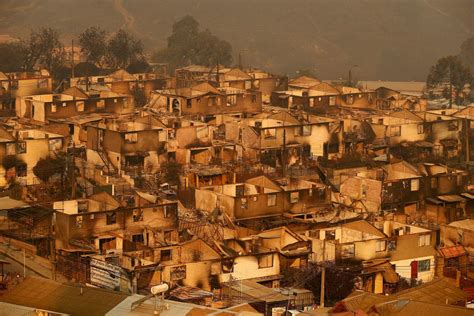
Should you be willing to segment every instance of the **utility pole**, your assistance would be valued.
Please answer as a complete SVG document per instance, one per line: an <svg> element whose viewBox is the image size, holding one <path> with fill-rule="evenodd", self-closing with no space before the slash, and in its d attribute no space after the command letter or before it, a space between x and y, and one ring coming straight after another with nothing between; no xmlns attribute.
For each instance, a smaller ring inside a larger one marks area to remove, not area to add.
<svg viewBox="0 0 474 316"><path fill-rule="evenodd" d="M466 116L464 119L465 125L464 123L465 129L465 133L466 151L466 155L465 153L466 159L466 163L469 163L470 159L470 152L469 141L469 137L470 121L469 121Z"/></svg>
<svg viewBox="0 0 474 316"><path fill-rule="evenodd" d="M71 183L71 195L72 199L75 199L76 197L77 186L75 174L75 146L74 141L73 139L72 156L72 165L70 169Z"/></svg>
<svg viewBox="0 0 474 316"><path fill-rule="evenodd" d="M24 247L23 250L23 277L26 278L26 252Z"/></svg>
<svg viewBox="0 0 474 316"><path fill-rule="evenodd" d="M326 238L326 236L323 240L323 256L322 265L321 280L320 299L320 307L324 307L325 295L325 255L326 241L325 243Z"/></svg>
<svg viewBox="0 0 474 316"><path fill-rule="evenodd" d="M285 315L288 313L290 304L290 288L287 288L287 297L288 295L287 301L285 313Z"/></svg>
<svg viewBox="0 0 474 316"><path fill-rule="evenodd" d="M320 300L320 307L324 307L325 297L325 266L323 262L323 265L321 275L321 283Z"/></svg>
<svg viewBox="0 0 474 316"><path fill-rule="evenodd" d="M286 129L284 125L283 127L283 138L282 155L282 173L283 177L286 177L287 166L286 143Z"/></svg>
<svg viewBox="0 0 474 316"><path fill-rule="evenodd" d="M449 68L449 107L451 110L452 106L452 94L453 90L452 83L452 67L450 63Z"/></svg>
<svg viewBox="0 0 474 316"><path fill-rule="evenodd" d="M220 83L219 72L220 71L219 66L219 60L217 59L216 71L216 75L217 87L220 87Z"/></svg>

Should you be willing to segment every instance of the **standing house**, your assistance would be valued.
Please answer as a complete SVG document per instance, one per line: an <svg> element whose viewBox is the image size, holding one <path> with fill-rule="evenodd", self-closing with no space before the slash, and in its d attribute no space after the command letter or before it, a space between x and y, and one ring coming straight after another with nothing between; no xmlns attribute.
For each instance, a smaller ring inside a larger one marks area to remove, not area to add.
<svg viewBox="0 0 474 316"><path fill-rule="evenodd" d="M88 125L87 130L87 160L96 165L106 166L110 170L122 171L145 170L152 172L157 169L162 162L166 160L167 129L160 121L150 116L136 118L128 118L105 120L98 123Z"/></svg>
<svg viewBox="0 0 474 316"><path fill-rule="evenodd" d="M390 263L395 266L395 270L402 278L421 280L424 282L430 282L435 276L437 251L436 248L438 241L437 232L432 230L427 229L394 221L385 221L383 224L383 230L390 240L394 240L390 254Z"/></svg>

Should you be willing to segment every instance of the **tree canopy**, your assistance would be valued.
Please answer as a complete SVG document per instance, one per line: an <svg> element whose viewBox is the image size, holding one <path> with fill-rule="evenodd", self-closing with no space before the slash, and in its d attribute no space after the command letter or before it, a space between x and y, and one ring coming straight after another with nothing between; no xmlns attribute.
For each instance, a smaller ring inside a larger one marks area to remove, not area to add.
<svg viewBox="0 0 474 316"><path fill-rule="evenodd" d="M24 47L21 42L11 42L9 43L4 43L0 44L0 71L5 72L15 72L24 69L24 55L25 51Z"/></svg>
<svg viewBox="0 0 474 316"><path fill-rule="evenodd" d="M23 71L31 71L39 63L50 71L54 75L56 71L60 70L63 65L65 58L64 46L59 39L59 34L57 30L50 28L41 28L38 30L32 30L27 38L22 39L18 42L11 42L0 45L0 71L10 72Z"/></svg>
<svg viewBox="0 0 474 316"><path fill-rule="evenodd" d="M41 158L33 168L33 173L40 179L44 182L48 182L48 181L53 175L57 174L61 176L61 179L63 179L66 168L66 162L65 157L59 156L55 158L49 157Z"/></svg>
<svg viewBox="0 0 474 316"><path fill-rule="evenodd" d="M112 68L125 68L132 63L143 58L143 45L141 41L135 38L129 33L123 30L119 30L116 34L109 39L107 47L107 64Z"/></svg>
<svg viewBox="0 0 474 316"><path fill-rule="evenodd" d="M104 67L115 69L128 67L132 70L146 71L150 68L143 55L143 45L141 41L122 29L110 37L105 30L98 27L90 27L79 35L79 44L86 60L85 62L77 64L75 68L77 76L98 75ZM32 30L28 36L18 41L0 44L0 71L5 72L32 71L39 66L47 69L57 81L70 77L70 66L66 52L60 38L60 33L52 28L41 28L37 30Z"/></svg>
<svg viewBox="0 0 474 316"><path fill-rule="evenodd" d="M232 62L232 47L227 41L220 39L214 35L209 30L199 31L199 23L191 16L187 15L182 18L173 24L172 33L168 38L167 44L167 48L160 51L155 54L155 60L162 62L169 62L171 70L172 69L190 64L199 64L209 66L218 64L230 65Z"/></svg>
<svg viewBox="0 0 474 316"><path fill-rule="evenodd" d="M443 89L443 96L450 99L450 105L452 101L453 96L459 104L463 98L462 92L466 84L471 84L472 78L469 68L463 64L459 57L455 56L448 56L439 59L436 64L432 66L427 78L427 86L431 89ZM452 93L450 93L450 87L452 87Z"/></svg>
<svg viewBox="0 0 474 316"><path fill-rule="evenodd" d="M470 67L471 72L473 72L474 70L474 37L469 38L463 42L460 48L460 52L459 56L461 60L466 66Z"/></svg>
<svg viewBox="0 0 474 316"><path fill-rule="evenodd" d="M98 27L89 27L79 35L79 44L81 47L81 51L85 56L87 62L96 65L101 68L104 66L107 53L107 35L106 31Z"/></svg>

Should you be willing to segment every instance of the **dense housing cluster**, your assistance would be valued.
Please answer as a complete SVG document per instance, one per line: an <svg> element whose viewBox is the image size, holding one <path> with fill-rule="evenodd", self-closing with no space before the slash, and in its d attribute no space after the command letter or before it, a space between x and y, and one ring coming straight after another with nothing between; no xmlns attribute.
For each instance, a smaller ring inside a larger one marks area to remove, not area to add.
<svg viewBox="0 0 474 316"><path fill-rule="evenodd" d="M169 287L166 297L176 302L167 305L169 316L190 312L193 308L214 315L253 315L282 315L289 310L305 315L318 305L333 305L332 314L356 311L385 315L402 305L411 312L437 307L444 315L471 315L473 311L463 308L473 292L474 189L471 185L471 161L474 157L474 106L439 108L427 101L423 82L362 82L350 86L306 76L291 78L256 69L192 65L177 69L171 77L160 64L152 72L133 74L121 69L107 75L71 78L69 86L54 91L49 73L0 73L0 99L2 119L0 123L0 252L23 264L35 274L58 281L66 280L121 292L107 295L114 304L102 310L116 316L120 311L136 307L130 294L148 294L151 287L165 282ZM3 296L3 302L22 305L22 292L40 285L38 280L27 278ZM140 90L147 100L145 106L136 106L135 92ZM35 303L46 309L58 308L44 299ZM99 297L99 290L85 287L85 293ZM48 287L69 287L49 280Z"/></svg>

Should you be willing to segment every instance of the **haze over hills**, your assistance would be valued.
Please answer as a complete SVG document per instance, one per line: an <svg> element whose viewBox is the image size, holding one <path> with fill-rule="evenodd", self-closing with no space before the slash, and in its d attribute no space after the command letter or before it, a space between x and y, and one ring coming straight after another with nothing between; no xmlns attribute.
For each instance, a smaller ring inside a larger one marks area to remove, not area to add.
<svg viewBox="0 0 474 316"><path fill-rule="evenodd" d="M229 41L233 46L234 60L241 51L245 65L259 66L272 71L294 75L297 69L310 69L322 78L335 78L346 77L348 69L353 65L359 65L353 70L357 79L374 80L425 80L428 69L440 56L457 53L462 42L474 33L474 0L294 0L132 0L0 0L0 33L15 36L26 36L31 28L50 26L60 30L66 42L89 26L100 26L112 32L120 28L124 28L143 40L149 52L166 46L166 38L170 35L172 23L187 14L194 16L203 28L208 28L216 35Z"/></svg>

